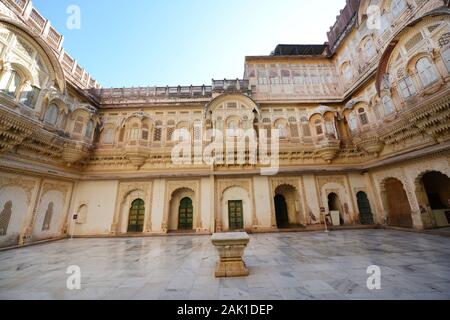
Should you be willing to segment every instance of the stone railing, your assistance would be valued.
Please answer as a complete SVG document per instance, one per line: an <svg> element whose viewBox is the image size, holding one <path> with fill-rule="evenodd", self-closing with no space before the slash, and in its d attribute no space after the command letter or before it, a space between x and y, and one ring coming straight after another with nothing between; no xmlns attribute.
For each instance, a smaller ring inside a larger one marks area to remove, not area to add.
<svg viewBox="0 0 450 320"><path fill-rule="evenodd" d="M212 88L213 92L217 92L222 93L231 92L248 93L251 91L250 88L249 80L239 80L241 79L230 80L226 79L222 80L214 80L213 78L212 83Z"/></svg>
<svg viewBox="0 0 450 320"><path fill-rule="evenodd" d="M180 98L210 98L212 95L212 87L203 85L204 86L197 86L153 87L113 88L92 90L91 93L98 98L100 102L112 100L130 100L155 99Z"/></svg>
<svg viewBox="0 0 450 320"><path fill-rule="evenodd" d="M50 21L44 18L33 6L31 0L6 0L2 2L15 13L19 16L22 21L31 29L39 35L53 50L59 61L60 61L66 77L77 86L83 89L100 88L99 83L95 80L80 66L78 64L75 59L65 52L62 45L64 38L56 29L51 26Z"/></svg>

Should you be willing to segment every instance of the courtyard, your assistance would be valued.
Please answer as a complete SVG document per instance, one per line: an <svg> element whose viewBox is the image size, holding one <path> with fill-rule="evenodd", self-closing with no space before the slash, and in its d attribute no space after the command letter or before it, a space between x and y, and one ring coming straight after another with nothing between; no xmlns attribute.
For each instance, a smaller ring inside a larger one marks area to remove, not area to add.
<svg viewBox="0 0 450 320"><path fill-rule="evenodd" d="M450 299L450 238L432 235L389 230L352 230L330 232L260 234L252 235L244 257L251 274L246 278L215 279L213 275L218 256L208 236L181 236L136 238L84 239L64 240L0 253L0 299L37 299L41 300L54 299L110 299L217 300L227 300L338 299ZM367 289L367 268L372 265L381 267L381 290L371 290ZM74 265L81 268L81 290L67 290L67 268Z"/></svg>

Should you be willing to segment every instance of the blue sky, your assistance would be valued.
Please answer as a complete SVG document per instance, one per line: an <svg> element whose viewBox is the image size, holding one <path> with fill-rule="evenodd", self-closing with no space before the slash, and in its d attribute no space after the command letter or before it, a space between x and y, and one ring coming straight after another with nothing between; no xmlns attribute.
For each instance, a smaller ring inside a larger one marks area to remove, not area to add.
<svg viewBox="0 0 450 320"><path fill-rule="evenodd" d="M345 0L163 0L34 0L32 4L65 36L64 47L103 87L186 85L210 84L211 79L242 78L244 70L244 57L250 55L268 55L279 43L322 43L326 41L326 33L334 22L339 12L345 5ZM70 5L77 5L81 10L81 30L69 30L66 25L69 15L65 12Z"/></svg>

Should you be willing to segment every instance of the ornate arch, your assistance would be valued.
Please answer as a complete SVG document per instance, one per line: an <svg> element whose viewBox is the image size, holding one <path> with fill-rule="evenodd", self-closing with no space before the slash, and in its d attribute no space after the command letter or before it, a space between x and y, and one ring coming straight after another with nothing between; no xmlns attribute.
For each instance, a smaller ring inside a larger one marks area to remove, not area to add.
<svg viewBox="0 0 450 320"><path fill-rule="evenodd" d="M378 65L376 76L376 89L379 96L381 96L381 85L383 81L384 77L387 72L389 68L390 61L393 53L403 35L409 31L410 29L423 21L430 20L436 17L442 16L446 16L450 15L450 8L444 8L444 7L432 11L425 14L421 17L415 20L409 24L404 28L396 33L393 37L390 43L385 48Z"/></svg>
<svg viewBox="0 0 450 320"><path fill-rule="evenodd" d="M250 109L252 110L256 110L259 116L261 116L261 110L259 104L250 97L246 95L240 94L222 94L215 98L205 105L205 118L209 118L211 112L212 112L219 106L223 103L229 100L237 101L246 106Z"/></svg>
<svg viewBox="0 0 450 320"><path fill-rule="evenodd" d="M309 112L309 114L308 121L312 121L311 120L315 115L319 115L323 118L326 113L330 112L334 114L336 114L339 112L335 109L327 106L322 105L316 108L315 108Z"/></svg>
<svg viewBox="0 0 450 320"><path fill-rule="evenodd" d="M151 182L123 182L119 183L117 195L116 200L115 212L111 229L111 233L120 233L122 214L123 208L128 197L135 192L142 192L143 194L142 200L144 200L146 207L146 220L144 228L144 232L150 231L152 227L151 226L152 221L151 216L151 209L150 204L151 202L152 184Z"/></svg>
<svg viewBox="0 0 450 320"><path fill-rule="evenodd" d="M24 25L20 22L4 16L0 16L0 25L12 32L16 33L30 43L34 45L33 47L38 50L39 55L44 59L46 66L51 66L48 71L49 71L50 79L56 82L61 93L64 93L66 90L66 84L64 72L62 67L57 57L47 43L37 34Z"/></svg>

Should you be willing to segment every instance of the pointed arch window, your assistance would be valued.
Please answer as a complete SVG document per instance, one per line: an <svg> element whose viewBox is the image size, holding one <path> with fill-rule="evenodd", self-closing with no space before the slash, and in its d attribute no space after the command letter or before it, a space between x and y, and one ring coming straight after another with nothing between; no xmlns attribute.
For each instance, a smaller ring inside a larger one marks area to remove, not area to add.
<svg viewBox="0 0 450 320"><path fill-rule="evenodd" d="M392 99L388 96L384 96L382 100L384 108L384 111L385 115L389 115L393 113L395 109L394 106Z"/></svg>
<svg viewBox="0 0 450 320"><path fill-rule="evenodd" d="M424 57L418 60L416 66L417 71L420 79L422 83L425 87L431 84L437 80L438 80L438 78L435 70L432 64L429 59Z"/></svg>
<svg viewBox="0 0 450 320"><path fill-rule="evenodd" d="M46 113L45 114L44 122L45 122L54 126L57 124L58 118L59 108L54 104L50 104L47 109Z"/></svg>

